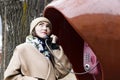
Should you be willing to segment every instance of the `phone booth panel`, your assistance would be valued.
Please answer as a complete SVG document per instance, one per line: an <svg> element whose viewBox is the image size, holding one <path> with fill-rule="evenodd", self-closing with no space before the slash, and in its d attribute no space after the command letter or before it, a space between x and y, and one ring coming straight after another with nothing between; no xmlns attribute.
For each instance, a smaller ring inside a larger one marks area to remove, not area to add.
<svg viewBox="0 0 120 80"><path fill-rule="evenodd" d="M120 79L119 75L120 69L119 70L120 65L119 62L120 58L120 54L118 54L120 51L120 24L120 11L119 6L120 8L120 2L117 0L69 0L55 0L47 6L46 7L44 11L44 16L48 18L52 23L53 27L53 34L55 34L59 37L59 41L58 42L62 45L65 52L73 66L74 71L78 73L85 72L89 71L88 72L87 74L81 75L76 74L77 79L80 80L116 80ZM89 69L94 69L90 71L89 70Z"/></svg>

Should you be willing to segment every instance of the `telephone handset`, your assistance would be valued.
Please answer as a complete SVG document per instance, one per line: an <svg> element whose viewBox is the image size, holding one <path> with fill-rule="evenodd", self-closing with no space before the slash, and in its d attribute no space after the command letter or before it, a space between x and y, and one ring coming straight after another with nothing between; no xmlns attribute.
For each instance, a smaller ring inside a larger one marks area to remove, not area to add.
<svg viewBox="0 0 120 80"><path fill-rule="evenodd" d="M52 35L47 36L49 35L46 36L46 40L48 43L52 43L52 38L50 36Z"/></svg>
<svg viewBox="0 0 120 80"><path fill-rule="evenodd" d="M97 67L98 61L94 53L90 47L89 46L86 42L84 42L84 51L83 51L83 58L84 60L83 59L84 69L85 69L85 71L89 71L90 74L98 74L99 71L98 71L98 67ZM92 69L92 70L91 69ZM90 70L90 71L89 70Z"/></svg>

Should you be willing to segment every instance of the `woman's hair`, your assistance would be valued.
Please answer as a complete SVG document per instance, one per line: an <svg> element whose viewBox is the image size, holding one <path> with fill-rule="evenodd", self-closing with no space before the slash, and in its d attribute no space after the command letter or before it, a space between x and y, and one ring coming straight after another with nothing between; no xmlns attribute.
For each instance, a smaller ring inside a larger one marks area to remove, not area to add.
<svg viewBox="0 0 120 80"><path fill-rule="evenodd" d="M35 31L35 27L32 31L31 35L32 35L36 37L37 36Z"/></svg>

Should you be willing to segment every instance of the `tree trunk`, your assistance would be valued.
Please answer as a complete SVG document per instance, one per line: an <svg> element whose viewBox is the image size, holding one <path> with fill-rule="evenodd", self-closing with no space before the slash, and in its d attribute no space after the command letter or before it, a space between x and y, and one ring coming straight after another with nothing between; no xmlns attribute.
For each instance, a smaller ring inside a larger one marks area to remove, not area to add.
<svg viewBox="0 0 120 80"><path fill-rule="evenodd" d="M53 0L0 0L0 14L2 17L2 24L3 28L2 29L3 40L2 44L3 42L2 57L2 64L0 72L1 73L0 76L0 80L3 80L3 76L4 72L7 67L7 64L8 66L10 60L13 53L14 48L19 44L24 42L25 41L25 37L29 34L29 27L31 20L37 17L41 16L42 13L44 8L48 3L52 1Z"/></svg>

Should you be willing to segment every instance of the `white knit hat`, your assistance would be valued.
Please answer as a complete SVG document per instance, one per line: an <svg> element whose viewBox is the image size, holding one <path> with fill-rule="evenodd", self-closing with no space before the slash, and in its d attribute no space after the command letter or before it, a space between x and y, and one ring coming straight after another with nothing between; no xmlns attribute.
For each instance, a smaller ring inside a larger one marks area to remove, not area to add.
<svg viewBox="0 0 120 80"><path fill-rule="evenodd" d="M51 26L51 23L47 18L43 17L37 17L39 18L35 18L34 21L33 19L30 25L30 34L32 34L32 30L36 27L39 22L48 22Z"/></svg>

